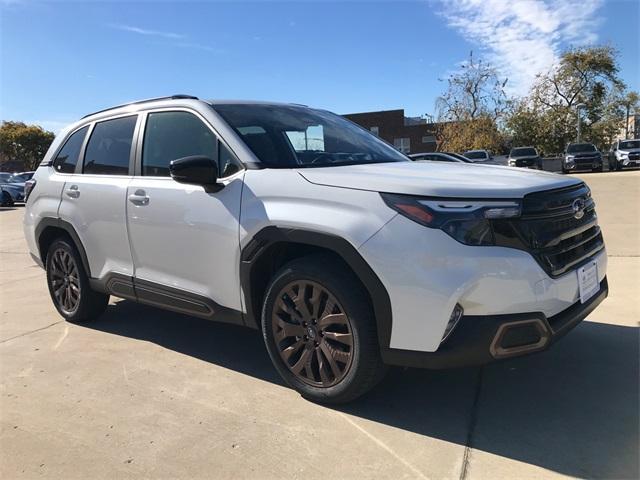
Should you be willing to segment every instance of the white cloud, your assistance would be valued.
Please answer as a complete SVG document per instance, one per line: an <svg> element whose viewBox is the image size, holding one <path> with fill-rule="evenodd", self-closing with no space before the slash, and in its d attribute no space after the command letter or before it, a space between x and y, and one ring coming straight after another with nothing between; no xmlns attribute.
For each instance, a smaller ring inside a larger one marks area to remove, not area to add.
<svg viewBox="0 0 640 480"><path fill-rule="evenodd" d="M561 48L570 45L590 44L596 41L597 13L604 0L440 0L438 4L442 15L449 26L455 29L467 40L478 45L487 52L489 60L501 70L502 74L509 78L508 87L513 94L524 94L535 78L536 74L547 71L558 58Z"/></svg>
<svg viewBox="0 0 640 480"><path fill-rule="evenodd" d="M134 26L121 24L110 24L109 26L116 29L148 36L154 36L177 40L186 38L186 35L170 32L154 30L146 29Z"/></svg>

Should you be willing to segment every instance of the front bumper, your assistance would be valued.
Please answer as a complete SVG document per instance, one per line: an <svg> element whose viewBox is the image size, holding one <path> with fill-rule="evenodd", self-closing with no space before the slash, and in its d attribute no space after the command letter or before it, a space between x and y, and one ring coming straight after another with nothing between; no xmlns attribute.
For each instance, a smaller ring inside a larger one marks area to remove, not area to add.
<svg viewBox="0 0 640 480"><path fill-rule="evenodd" d="M422 352L387 348L382 350L383 361L389 365L436 369L478 366L505 359L543 351L547 349L586 318L608 295L608 283L606 277L600 283L600 291L584 304L578 302L561 312L548 318L541 312L519 314L488 316L464 316L450 336L436 352Z"/></svg>

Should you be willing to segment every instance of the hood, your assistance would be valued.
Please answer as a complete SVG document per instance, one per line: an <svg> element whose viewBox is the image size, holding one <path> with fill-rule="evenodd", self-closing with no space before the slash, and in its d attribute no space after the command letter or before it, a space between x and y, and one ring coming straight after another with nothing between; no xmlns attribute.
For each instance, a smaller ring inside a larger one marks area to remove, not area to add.
<svg viewBox="0 0 640 480"><path fill-rule="evenodd" d="M513 156L507 157L510 159L517 160L536 159L540 156L538 155L525 155L521 156L515 155L517 156Z"/></svg>
<svg viewBox="0 0 640 480"><path fill-rule="evenodd" d="M299 174L308 181L315 184L354 189L391 193L408 194L423 196L469 198L520 198L532 192L565 187L580 184L581 180L548 172L515 169L501 166L442 162L398 162L373 164L299 169Z"/></svg>

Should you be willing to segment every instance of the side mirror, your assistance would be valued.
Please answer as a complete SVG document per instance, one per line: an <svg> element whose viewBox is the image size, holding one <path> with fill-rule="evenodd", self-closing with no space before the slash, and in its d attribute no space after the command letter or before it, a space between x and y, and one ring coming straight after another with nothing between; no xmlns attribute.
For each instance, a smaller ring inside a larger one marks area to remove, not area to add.
<svg viewBox="0 0 640 480"><path fill-rule="evenodd" d="M206 156L197 155L177 159L170 162L169 170L172 178L179 183L204 186L207 191L216 185L221 188L217 183L219 173L217 163L211 158Z"/></svg>

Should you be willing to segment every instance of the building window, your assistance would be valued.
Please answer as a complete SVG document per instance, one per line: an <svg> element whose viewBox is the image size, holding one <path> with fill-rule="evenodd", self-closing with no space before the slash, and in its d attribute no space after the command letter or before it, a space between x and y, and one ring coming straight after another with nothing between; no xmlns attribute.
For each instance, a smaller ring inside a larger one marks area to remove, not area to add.
<svg viewBox="0 0 640 480"><path fill-rule="evenodd" d="M395 138L394 141L394 145L400 152L405 153L405 154L410 152L410 139L408 138Z"/></svg>
<svg viewBox="0 0 640 480"><path fill-rule="evenodd" d="M377 126L371 126L370 129L371 133L372 133L377 136L379 136L379 127Z"/></svg>
<svg viewBox="0 0 640 480"><path fill-rule="evenodd" d="M422 139L422 143L435 143L436 141L435 136L431 135L427 136L423 136Z"/></svg>

